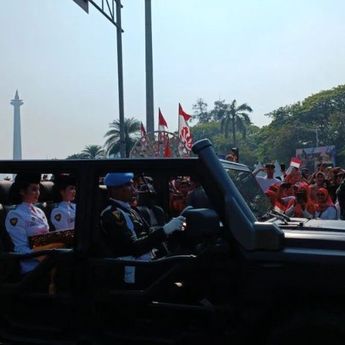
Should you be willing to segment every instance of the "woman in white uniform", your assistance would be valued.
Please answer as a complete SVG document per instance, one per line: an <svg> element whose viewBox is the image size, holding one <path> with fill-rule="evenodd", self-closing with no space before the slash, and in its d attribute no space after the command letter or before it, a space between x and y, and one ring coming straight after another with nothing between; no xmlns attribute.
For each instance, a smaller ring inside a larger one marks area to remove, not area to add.
<svg viewBox="0 0 345 345"><path fill-rule="evenodd" d="M75 198L76 194L76 182L73 176L69 175L60 175L56 177L54 186L58 199L61 200L58 204L57 207L52 210L51 215L51 221L54 226L56 230L61 230L74 229L75 224L75 220L76 206L73 202Z"/></svg>
<svg viewBox="0 0 345 345"><path fill-rule="evenodd" d="M40 174L26 173L20 173L16 176L14 184L11 186L13 195L16 199L17 206L7 214L5 222L6 229L10 236L14 246L14 251L18 253L25 254L33 252L33 251L57 248L58 244L47 245L41 246L34 249L30 248L29 237L32 236L45 234L49 232L49 227L47 219L43 211L34 205L38 200L40 193ZM21 267L22 273L26 273L34 269L44 257L35 258L21 261Z"/></svg>

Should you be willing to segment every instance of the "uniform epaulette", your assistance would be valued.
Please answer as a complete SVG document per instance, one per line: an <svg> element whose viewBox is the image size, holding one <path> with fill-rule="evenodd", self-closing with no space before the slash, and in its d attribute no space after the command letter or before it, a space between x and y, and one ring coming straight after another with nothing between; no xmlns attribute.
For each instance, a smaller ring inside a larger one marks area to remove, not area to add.
<svg viewBox="0 0 345 345"><path fill-rule="evenodd" d="M116 209L112 211L112 215L117 225L122 226L124 224L125 220L123 215L121 211L117 209Z"/></svg>

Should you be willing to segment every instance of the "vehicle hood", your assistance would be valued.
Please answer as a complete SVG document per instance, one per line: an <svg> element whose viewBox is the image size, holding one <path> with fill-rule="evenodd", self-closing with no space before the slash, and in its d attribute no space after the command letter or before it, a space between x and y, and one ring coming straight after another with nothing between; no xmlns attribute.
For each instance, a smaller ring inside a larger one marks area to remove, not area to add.
<svg viewBox="0 0 345 345"><path fill-rule="evenodd" d="M316 229L321 230L327 230L325 229L340 231L345 231L345 221L343 220L329 220L315 219L311 219L304 223L303 226L304 227L308 228L308 230Z"/></svg>

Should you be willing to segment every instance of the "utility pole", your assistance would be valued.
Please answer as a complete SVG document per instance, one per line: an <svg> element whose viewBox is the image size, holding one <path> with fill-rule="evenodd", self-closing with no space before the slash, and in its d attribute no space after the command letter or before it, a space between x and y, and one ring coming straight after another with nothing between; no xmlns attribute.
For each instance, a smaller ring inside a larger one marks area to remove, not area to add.
<svg viewBox="0 0 345 345"><path fill-rule="evenodd" d="M147 133L154 133L154 105L153 82L153 65L152 42L152 25L151 4L151 0L145 0L145 55L146 63L145 67L146 73L146 127Z"/></svg>

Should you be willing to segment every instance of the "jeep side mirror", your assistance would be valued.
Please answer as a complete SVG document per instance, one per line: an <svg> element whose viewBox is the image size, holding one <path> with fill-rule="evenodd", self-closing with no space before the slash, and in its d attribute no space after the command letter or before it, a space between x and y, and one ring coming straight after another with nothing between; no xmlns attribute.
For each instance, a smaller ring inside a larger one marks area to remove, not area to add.
<svg viewBox="0 0 345 345"><path fill-rule="evenodd" d="M198 209L188 208L190 209L185 209L183 214L186 218L186 227L185 236L189 239L197 240L199 239L201 240L206 238L215 236L219 232L220 228L220 223L218 215L213 209L203 208Z"/></svg>

